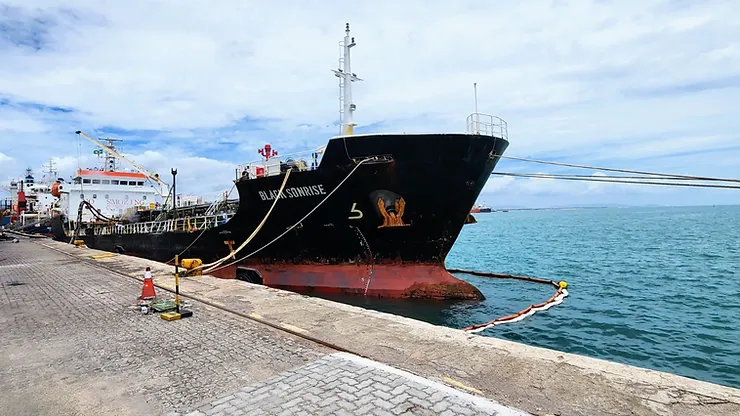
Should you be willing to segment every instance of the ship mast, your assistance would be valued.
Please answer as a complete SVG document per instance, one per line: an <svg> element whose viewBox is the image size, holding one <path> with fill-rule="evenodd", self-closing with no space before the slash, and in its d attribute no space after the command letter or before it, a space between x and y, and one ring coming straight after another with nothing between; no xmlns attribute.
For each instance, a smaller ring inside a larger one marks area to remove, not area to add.
<svg viewBox="0 0 740 416"><path fill-rule="evenodd" d="M49 159L48 164L44 166L48 168L48 170L44 172L48 174L47 179L48 182L50 183L54 182L57 178L57 172L54 168L54 164L53 159Z"/></svg>
<svg viewBox="0 0 740 416"><path fill-rule="evenodd" d="M123 141L123 139L109 138L101 138L101 139L107 141L106 146L109 151L103 152L105 156L104 158L105 160L103 170L111 172L117 171L117 159L114 154L117 150L113 143L117 141Z"/></svg>
<svg viewBox="0 0 740 416"><path fill-rule="evenodd" d="M339 68L333 71L340 80L340 118L341 122L340 135L349 135L353 134L356 123L353 122L353 116L356 106L352 100L352 90L351 83L357 81L362 81L351 70L350 49L356 45L354 38L350 36L349 23L346 23L345 34L344 40L340 44L342 47L342 55L339 60Z"/></svg>

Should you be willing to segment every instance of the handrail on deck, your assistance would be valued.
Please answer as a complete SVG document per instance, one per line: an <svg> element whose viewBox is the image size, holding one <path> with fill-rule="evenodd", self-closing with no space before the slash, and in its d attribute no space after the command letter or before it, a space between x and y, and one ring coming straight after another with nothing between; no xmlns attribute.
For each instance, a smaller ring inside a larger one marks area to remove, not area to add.
<svg viewBox="0 0 740 416"><path fill-rule="evenodd" d="M502 118L488 114L482 113L472 113L466 118L467 126L467 134L485 135L502 138L508 141L508 125Z"/></svg>
<svg viewBox="0 0 740 416"><path fill-rule="evenodd" d="M143 234L182 231L189 232L201 231L205 229L214 228L222 223L231 219L236 214L234 213L222 213L213 215L197 216L192 216L168 219L163 221L151 221L134 223L105 225L105 226L92 228L97 235L123 234Z"/></svg>
<svg viewBox="0 0 740 416"><path fill-rule="evenodd" d="M289 154L272 156L268 159L261 159L238 165L236 169L236 180L251 179L267 176L273 176L284 172L288 169L300 171L309 171L317 169L323 155L324 148L322 148L298 152L294 152Z"/></svg>

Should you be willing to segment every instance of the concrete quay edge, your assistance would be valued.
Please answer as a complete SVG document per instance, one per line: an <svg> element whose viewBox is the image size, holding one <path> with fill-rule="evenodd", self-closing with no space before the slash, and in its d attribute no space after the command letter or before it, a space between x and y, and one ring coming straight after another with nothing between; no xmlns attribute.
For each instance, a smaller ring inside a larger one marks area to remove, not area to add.
<svg viewBox="0 0 740 416"><path fill-rule="evenodd" d="M337 345L368 358L537 415L740 415L740 390L672 374L484 336L467 334L457 329L443 327L408 318L234 280L219 279L209 276L180 278L180 293L283 327L294 333L304 334ZM73 246L48 239L33 239L36 243L137 279L142 279L145 267L151 267L156 286L174 290L174 267L144 259Z"/></svg>

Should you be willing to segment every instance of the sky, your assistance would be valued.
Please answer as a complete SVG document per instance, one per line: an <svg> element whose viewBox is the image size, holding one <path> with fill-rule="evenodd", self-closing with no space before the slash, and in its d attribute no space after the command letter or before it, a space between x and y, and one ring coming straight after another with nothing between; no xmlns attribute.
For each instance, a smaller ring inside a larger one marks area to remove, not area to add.
<svg viewBox="0 0 740 416"><path fill-rule="evenodd" d="M2 0L0 10L0 187L30 167L40 174L42 164L53 158L59 173L68 178L75 168L96 165L95 146L73 134L79 129L94 137L120 137L119 149L136 162L166 177L172 167L178 168L178 191L213 197L230 188L236 165L260 158L256 150L268 142L282 153L318 148L338 132L338 79L330 72L337 67L345 22L349 22L357 44L352 50L352 69L363 81L353 84L357 132L465 132L465 119L474 109L473 82L478 84L478 110L504 118L508 124L510 145L504 155L590 165L707 176L740 177L740 119L737 115L740 88L740 1L639 0L420 1L322 2L221 0L158 1ZM678 188L562 181L492 176L479 198L490 206L533 207L588 204L681 205L740 203L740 190ZM496 172L541 173L595 173L502 159Z"/></svg>

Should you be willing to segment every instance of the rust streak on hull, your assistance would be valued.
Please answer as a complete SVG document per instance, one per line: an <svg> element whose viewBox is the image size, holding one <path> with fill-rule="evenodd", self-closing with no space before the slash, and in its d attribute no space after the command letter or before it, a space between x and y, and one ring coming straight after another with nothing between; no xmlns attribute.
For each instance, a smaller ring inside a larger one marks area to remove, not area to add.
<svg viewBox="0 0 740 416"><path fill-rule="evenodd" d="M447 299L466 300L481 300L486 298L475 286L450 274L442 265L410 264L385 264L370 266L363 264L329 265L323 264L305 265L261 265L255 264L248 266L259 272L266 286L304 293L365 295L370 297L426 299L443 300ZM233 278L236 274L234 268L217 271L214 276L224 278Z"/></svg>

